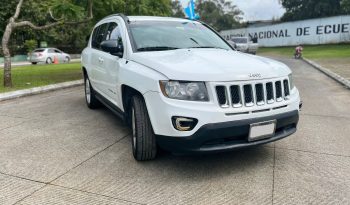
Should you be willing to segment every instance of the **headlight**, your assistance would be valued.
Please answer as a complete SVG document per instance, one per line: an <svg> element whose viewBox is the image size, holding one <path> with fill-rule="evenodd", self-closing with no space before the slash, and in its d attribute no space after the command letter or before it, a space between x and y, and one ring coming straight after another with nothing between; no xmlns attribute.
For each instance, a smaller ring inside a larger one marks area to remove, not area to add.
<svg viewBox="0 0 350 205"><path fill-rule="evenodd" d="M160 85L162 93L167 97L169 98L181 100L198 101L209 101L209 99L206 87L204 82L191 82L171 81L160 81Z"/></svg>
<svg viewBox="0 0 350 205"><path fill-rule="evenodd" d="M294 89L295 86L293 81L292 74L290 74L288 75L290 87L291 90Z"/></svg>

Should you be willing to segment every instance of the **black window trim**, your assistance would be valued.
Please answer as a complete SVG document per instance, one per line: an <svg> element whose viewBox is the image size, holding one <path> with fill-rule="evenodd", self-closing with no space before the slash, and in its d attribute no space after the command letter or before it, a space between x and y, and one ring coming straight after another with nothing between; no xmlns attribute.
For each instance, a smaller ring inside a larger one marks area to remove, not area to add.
<svg viewBox="0 0 350 205"><path fill-rule="evenodd" d="M122 18L125 24L126 29L130 40L131 46L133 51L136 50L135 43L133 38L130 32L130 28L129 24L130 22L128 18L128 17L123 14L112 14L102 19L101 21L103 21L103 20L114 16L118 16ZM94 48L92 44L94 36L95 35L93 35L96 29L100 30L100 26L102 26L104 24L108 24L111 22L105 22L107 23L102 23L98 26L93 29L90 42L90 48L93 49L100 51L102 50L95 48ZM125 54L125 50L123 56L123 58ZM116 22L118 26L120 25ZM125 45L123 45L124 47L125 49ZM124 40L127 41L127 39ZM99 32L98 30L97 32Z"/></svg>

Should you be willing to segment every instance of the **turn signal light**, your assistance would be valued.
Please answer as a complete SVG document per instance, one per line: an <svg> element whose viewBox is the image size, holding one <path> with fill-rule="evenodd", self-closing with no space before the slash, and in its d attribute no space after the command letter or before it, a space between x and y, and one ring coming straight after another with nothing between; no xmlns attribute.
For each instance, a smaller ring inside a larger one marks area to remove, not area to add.
<svg viewBox="0 0 350 205"><path fill-rule="evenodd" d="M189 131L193 130L196 125L197 125L198 121L198 120L194 118L182 117L175 116L173 117L172 118L172 122L175 129L181 131Z"/></svg>

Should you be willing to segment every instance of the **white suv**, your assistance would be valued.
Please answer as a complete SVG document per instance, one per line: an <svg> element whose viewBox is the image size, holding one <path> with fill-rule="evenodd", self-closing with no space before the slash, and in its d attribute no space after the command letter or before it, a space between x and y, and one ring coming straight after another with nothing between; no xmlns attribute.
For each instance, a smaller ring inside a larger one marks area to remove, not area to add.
<svg viewBox="0 0 350 205"><path fill-rule="evenodd" d="M299 118L300 100L299 93L292 80L291 71L286 65L269 59L237 52L215 31L203 23L184 19L157 17L139 17L116 14L106 17L95 25L87 47L82 54L82 61L85 83L85 94L88 107L92 109L96 108L102 103L127 122L132 128L132 149L135 160L147 160L155 158L159 147L175 153L197 153L218 152L268 143L287 137L295 132Z"/></svg>

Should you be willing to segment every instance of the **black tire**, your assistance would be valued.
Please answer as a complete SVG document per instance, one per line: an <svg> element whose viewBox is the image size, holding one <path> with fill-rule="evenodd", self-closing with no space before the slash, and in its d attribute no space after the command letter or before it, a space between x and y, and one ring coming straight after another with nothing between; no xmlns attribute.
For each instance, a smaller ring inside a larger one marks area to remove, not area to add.
<svg viewBox="0 0 350 205"><path fill-rule="evenodd" d="M157 152L157 148L155 135L151 124L146 106L144 99L140 95L135 95L132 99L131 113L132 141L132 149L134 158L138 161L143 161L155 159Z"/></svg>
<svg viewBox="0 0 350 205"><path fill-rule="evenodd" d="M36 62L32 62L33 65L36 65L38 63Z"/></svg>
<svg viewBox="0 0 350 205"><path fill-rule="evenodd" d="M68 63L70 62L70 58L69 57L65 57L65 61L63 62Z"/></svg>
<svg viewBox="0 0 350 205"><path fill-rule="evenodd" d="M100 107L101 105L100 101L96 98L95 93L95 92L92 87L89 79L87 75L84 75L84 82L85 98L87 106L91 109L96 109Z"/></svg>
<svg viewBox="0 0 350 205"><path fill-rule="evenodd" d="M46 60L46 64L52 64L52 59L51 58L47 58Z"/></svg>

